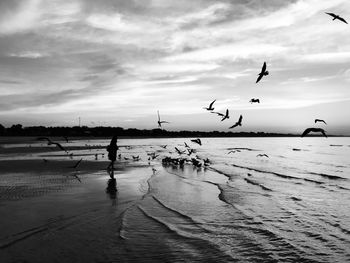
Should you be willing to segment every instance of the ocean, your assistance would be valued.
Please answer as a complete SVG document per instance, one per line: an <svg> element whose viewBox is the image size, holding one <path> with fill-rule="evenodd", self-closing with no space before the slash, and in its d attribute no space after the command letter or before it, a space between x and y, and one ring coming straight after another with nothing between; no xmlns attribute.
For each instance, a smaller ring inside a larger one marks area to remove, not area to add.
<svg viewBox="0 0 350 263"><path fill-rule="evenodd" d="M0 172L0 211L2 216L0 230L0 253L4 253L2 262L17 262L22 259L31 262L350 262L350 137L324 137L284 138L201 138L202 145L195 144L188 138L164 139L122 139L118 141L120 158L116 165L123 168L115 173L117 191L111 191L111 181L105 169L76 172L81 182L68 175L67 171ZM81 170L86 162L106 162L105 147L110 140L79 140L64 144L74 153L74 162L83 158ZM0 155L1 162L16 158L25 161L46 159L56 161L69 160L67 156L55 150L42 152L37 150L19 156L14 153ZM179 165L160 161L166 156L177 158L209 159L210 166L196 167L190 163ZM185 142L196 151L191 156L178 154L175 149L185 150ZM3 144L2 148L29 147L27 143L21 145ZM43 147L42 142L32 142L29 148ZM156 154L155 160L149 160L151 152ZM140 161L134 161L132 156L140 156Z"/></svg>

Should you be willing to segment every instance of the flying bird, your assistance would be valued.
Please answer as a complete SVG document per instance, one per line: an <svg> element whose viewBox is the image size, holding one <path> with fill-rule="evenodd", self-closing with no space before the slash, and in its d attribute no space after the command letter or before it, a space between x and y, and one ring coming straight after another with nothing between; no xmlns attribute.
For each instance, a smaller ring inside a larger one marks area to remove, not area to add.
<svg viewBox="0 0 350 263"><path fill-rule="evenodd" d="M198 138L196 139L192 139L191 141L200 145L202 145L202 143L200 139Z"/></svg>
<svg viewBox="0 0 350 263"><path fill-rule="evenodd" d="M186 142L184 142L184 146L187 148L190 148Z"/></svg>
<svg viewBox="0 0 350 263"><path fill-rule="evenodd" d="M258 99L253 98L248 102L253 103L260 103L260 100Z"/></svg>
<svg viewBox="0 0 350 263"><path fill-rule="evenodd" d="M241 114L239 118L239 120L232 126L228 128L230 129L234 128L238 126L242 126L242 118L243 118Z"/></svg>
<svg viewBox="0 0 350 263"><path fill-rule="evenodd" d="M216 100L216 99L210 103L209 107L205 107L203 108L209 111L213 111L215 109L212 107Z"/></svg>
<svg viewBox="0 0 350 263"><path fill-rule="evenodd" d="M325 12L327 14L331 16L332 17L334 18L331 20L336 20L337 19L347 24L348 24L346 20L338 15L337 15L333 13L329 13Z"/></svg>
<svg viewBox="0 0 350 263"><path fill-rule="evenodd" d="M162 145L159 147L161 147L165 149L167 148L167 145Z"/></svg>
<svg viewBox="0 0 350 263"><path fill-rule="evenodd" d="M164 123L170 123L166 121L161 121L160 118L159 111L157 111L158 115L158 127L161 128L163 127L161 126L163 122Z"/></svg>
<svg viewBox="0 0 350 263"><path fill-rule="evenodd" d="M269 71L266 70L267 66L266 67L266 62L264 62L263 66L260 73L258 75L258 79L257 77L256 83L257 83L261 80L263 76L265 76L269 75Z"/></svg>
<svg viewBox="0 0 350 263"><path fill-rule="evenodd" d="M269 158L270 157L266 154L258 154L257 157L265 157Z"/></svg>
<svg viewBox="0 0 350 263"><path fill-rule="evenodd" d="M318 132L322 133L326 138L327 136L324 130L320 128L308 128L302 133L301 137L303 137L307 135L308 133L313 132Z"/></svg>
<svg viewBox="0 0 350 263"><path fill-rule="evenodd" d="M315 123L320 122L324 122L322 123L327 124L324 120L320 119L315 119Z"/></svg>
<svg viewBox="0 0 350 263"><path fill-rule="evenodd" d="M75 169L79 166L83 159L82 158L73 166L69 168L74 168Z"/></svg>
<svg viewBox="0 0 350 263"><path fill-rule="evenodd" d="M59 143L55 142L53 142L50 138L46 137L40 137L36 139L39 140L45 140L47 141L47 145L52 145L52 144L57 146L59 148L67 153L69 152Z"/></svg>
<svg viewBox="0 0 350 263"><path fill-rule="evenodd" d="M226 113L221 120L222 121L226 120L224 119L229 119L229 111L227 108Z"/></svg>

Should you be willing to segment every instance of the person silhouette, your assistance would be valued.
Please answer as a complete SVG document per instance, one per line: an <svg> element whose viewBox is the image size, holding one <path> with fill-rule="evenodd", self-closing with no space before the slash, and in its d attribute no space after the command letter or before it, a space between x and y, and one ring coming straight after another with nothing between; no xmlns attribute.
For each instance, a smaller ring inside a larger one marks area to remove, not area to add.
<svg viewBox="0 0 350 263"><path fill-rule="evenodd" d="M117 135L114 135L110 143L107 147L108 154L108 158L111 162L106 169L111 171L109 174L112 180L113 178L114 180L114 164L116 160L118 147L117 144Z"/></svg>

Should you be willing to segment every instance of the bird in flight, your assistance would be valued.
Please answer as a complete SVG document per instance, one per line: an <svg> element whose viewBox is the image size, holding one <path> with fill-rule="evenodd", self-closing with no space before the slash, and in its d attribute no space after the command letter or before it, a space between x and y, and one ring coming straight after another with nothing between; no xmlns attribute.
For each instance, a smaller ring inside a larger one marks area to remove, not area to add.
<svg viewBox="0 0 350 263"><path fill-rule="evenodd" d="M260 73L258 75L258 79L257 77L256 83L257 83L261 80L263 76L265 76L269 75L269 71L266 70L267 66L266 67L266 62L264 62L263 66Z"/></svg>
<svg viewBox="0 0 350 263"><path fill-rule="evenodd" d="M327 124L324 120L320 119L315 119L315 123L320 122L324 122L322 123Z"/></svg>
<svg viewBox="0 0 350 263"><path fill-rule="evenodd" d="M186 142L184 142L184 146L187 148L190 148Z"/></svg>
<svg viewBox="0 0 350 263"><path fill-rule="evenodd" d="M192 139L191 141L200 145L202 145L202 143L200 139L198 138L196 139Z"/></svg>
<svg viewBox="0 0 350 263"><path fill-rule="evenodd" d="M166 149L167 147L167 145L161 145L162 148Z"/></svg>
<svg viewBox="0 0 350 263"><path fill-rule="evenodd" d="M161 128L162 128L162 123L170 123L166 121L161 121L160 118L159 111L157 111L158 115L158 127Z"/></svg>
<svg viewBox="0 0 350 263"><path fill-rule="evenodd" d="M224 120L229 118L229 111L227 108L226 113L221 120L221 121L225 121Z"/></svg>
<svg viewBox="0 0 350 263"><path fill-rule="evenodd" d="M258 99L253 98L248 102L253 103L260 103L260 100Z"/></svg>
<svg viewBox="0 0 350 263"><path fill-rule="evenodd" d="M47 142L47 145L51 145L53 144L57 146L59 148L67 153L69 152L59 143L55 142L53 142L50 138L46 137L40 137L36 139L39 140L47 140L48 144Z"/></svg>
<svg viewBox="0 0 350 263"><path fill-rule="evenodd" d="M203 108L209 111L213 111L214 110L213 105L215 103L216 99L210 103L209 107L208 107Z"/></svg>
<svg viewBox="0 0 350 263"><path fill-rule="evenodd" d="M266 154L258 154L257 157L265 157L269 158L270 157Z"/></svg>
<svg viewBox="0 0 350 263"><path fill-rule="evenodd" d="M318 132L322 133L326 138L327 136L324 130L320 128L308 128L302 133L301 137L303 137L311 132Z"/></svg>
<svg viewBox="0 0 350 263"><path fill-rule="evenodd" d="M242 118L243 118L241 114L239 118L239 120L232 126L228 128L230 129L234 128L238 126L242 126Z"/></svg>
<svg viewBox="0 0 350 263"><path fill-rule="evenodd" d="M336 20L337 19L347 24L348 24L346 20L338 15L337 15L333 13L324 12L327 14L331 16L332 18L333 16L333 20Z"/></svg>

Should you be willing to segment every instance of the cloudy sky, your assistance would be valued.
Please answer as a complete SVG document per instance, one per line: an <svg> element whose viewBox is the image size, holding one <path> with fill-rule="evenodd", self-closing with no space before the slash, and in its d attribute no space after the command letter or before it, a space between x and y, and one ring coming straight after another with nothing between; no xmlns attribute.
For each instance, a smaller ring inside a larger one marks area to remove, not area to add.
<svg viewBox="0 0 350 263"><path fill-rule="evenodd" d="M243 114L243 125L235 131L298 132L306 127L317 126L312 122L316 117L327 120L326 132L336 134L350 134L350 25L332 19L323 12L332 12L340 15L350 22L350 2L346 0L187 0L30 0L0 0L0 123L7 126L17 123L28 125L77 125L79 116L83 125L91 126L104 125L152 129L157 127L157 109L163 119L172 122L164 128L171 130L216 130L225 131ZM218 117L203 110L213 99L217 100L214 106L217 111L230 110L231 118L222 122ZM255 85L255 80L265 60L271 74ZM260 98L261 104L249 104L250 98Z"/></svg>

